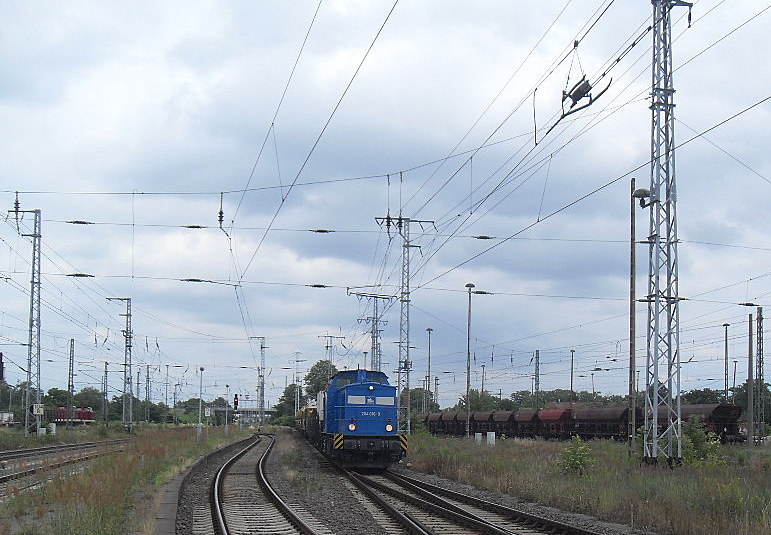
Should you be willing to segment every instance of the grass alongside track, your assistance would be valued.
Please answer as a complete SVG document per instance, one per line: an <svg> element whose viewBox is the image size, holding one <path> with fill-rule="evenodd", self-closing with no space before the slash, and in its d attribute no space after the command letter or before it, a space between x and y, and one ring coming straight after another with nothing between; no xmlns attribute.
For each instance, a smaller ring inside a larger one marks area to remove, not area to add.
<svg viewBox="0 0 771 535"><path fill-rule="evenodd" d="M117 424L109 428L102 426L80 426L68 427L64 426L58 427L55 435L48 434L41 436L32 435L24 437L23 431L17 428L0 428L0 451L27 448L46 446L63 443L75 443L102 440L109 438L125 438L125 434L121 432L121 425Z"/></svg>
<svg viewBox="0 0 771 535"><path fill-rule="evenodd" d="M588 455L580 470L571 470L565 460L575 453L575 445L565 442L518 439L498 440L495 447L474 444L473 439L441 438L419 433L410 437L409 461L414 469L564 510L587 514L609 521L671 535L731 535L771 533L771 447L720 446L709 461L700 461L674 468L641 466L638 459L629 459L626 444L607 441L588 441Z"/></svg>
<svg viewBox="0 0 771 535"><path fill-rule="evenodd" d="M228 438L224 436L223 428L205 428L201 442L196 442L196 428L139 427L130 444L123 452L103 457L95 461L83 473L68 477L57 477L39 490L20 492L9 489L9 499L0 505L0 535L18 534L29 535L118 535L134 533L153 533L154 515L145 510L161 485L178 473L193 460L207 452L238 439L247 437L251 432L245 429L239 432L236 426L230 426ZM128 435L116 434L114 438Z"/></svg>

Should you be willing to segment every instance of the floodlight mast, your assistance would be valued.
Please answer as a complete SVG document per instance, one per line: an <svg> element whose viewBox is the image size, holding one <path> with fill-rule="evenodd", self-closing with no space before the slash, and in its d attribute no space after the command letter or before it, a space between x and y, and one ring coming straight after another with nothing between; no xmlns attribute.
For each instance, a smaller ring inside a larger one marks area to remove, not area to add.
<svg viewBox="0 0 771 535"><path fill-rule="evenodd" d="M672 74L671 9L677 6L691 7L691 3L678 0L653 0L653 45L651 109L652 114L649 260L648 287L648 308L645 410L643 457L645 462L655 464L660 455L665 455L669 464L680 464L682 459L682 439L680 409L679 295L677 244L676 194L674 142L674 91Z"/></svg>

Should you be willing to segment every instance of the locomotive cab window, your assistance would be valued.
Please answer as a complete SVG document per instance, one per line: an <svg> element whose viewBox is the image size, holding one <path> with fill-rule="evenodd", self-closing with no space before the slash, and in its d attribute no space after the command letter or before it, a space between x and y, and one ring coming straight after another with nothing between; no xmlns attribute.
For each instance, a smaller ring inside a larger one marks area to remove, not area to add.
<svg viewBox="0 0 771 535"><path fill-rule="evenodd" d="M387 377L384 373L380 372L375 372L369 371L371 372L367 372L366 381L368 382L382 384L389 384Z"/></svg>

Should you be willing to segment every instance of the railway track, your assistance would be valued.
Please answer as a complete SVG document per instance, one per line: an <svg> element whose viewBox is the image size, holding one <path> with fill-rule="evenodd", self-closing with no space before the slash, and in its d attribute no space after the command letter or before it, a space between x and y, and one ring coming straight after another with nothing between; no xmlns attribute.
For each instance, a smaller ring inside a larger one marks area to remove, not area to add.
<svg viewBox="0 0 771 535"><path fill-rule="evenodd" d="M600 532L546 518L425 483L416 479L390 472L365 475L343 471L325 460L300 469L311 470L308 477L318 485L311 491L291 491L275 466L279 458L286 459L287 452L294 452L281 436L280 451L268 460L274 437L262 436L257 440L235 447L229 452L222 452L219 463L206 461L208 474L197 477L207 485L196 484L194 496L179 501L180 505L201 498L195 507L189 508L190 520L177 525L177 535L301 534L366 533L393 535L467 535L471 534L500 535L539 535L543 534L596 535ZM271 465L271 476L276 478L275 485L266 479L265 461ZM295 496L288 504L278 494Z"/></svg>
<svg viewBox="0 0 771 535"><path fill-rule="evenodd" d="M288 534L317 535L333 535L332 532L316 521L298 504L291 504L284 501L275 491L265 475L265 462L275 441L273 436L263 435L227 460L218 471L212 483L210 494L209 510L199 507L193 514L192 535Z"/></svg>
<svg viewBox="0 0 771 535"><path fill-rule="evenodd" d="M381 475L360 475L347 472L348 476L354 484L381 508L386 511L409 533L416 535L432 535L436 534L451 535L481 534L488 535L531 535L554 534L577 535L598 535L595 532L547 519L422 482L418 480L387 472Z"/></svg>
<svg viewBox="0 0 771 535"><path fill-rule="evenodd" d="M129 439L118 439L109 441L59 445L0 452L0 488L5 496L9 484L12 482L17 491L34 487L51 478L61 469L86 462L100 456L122 450L125 446Z"/></svg>
<svg viewBox="0 0 771 535"><path fill-rule="evenodd" d="M26 460L53 454L58 454L69 451L87 450L110 445L121 444L127 443L129 439L117 439L107 441L64 444L31 448L0 451L0 463L7 463L19 460Z"/></svg>

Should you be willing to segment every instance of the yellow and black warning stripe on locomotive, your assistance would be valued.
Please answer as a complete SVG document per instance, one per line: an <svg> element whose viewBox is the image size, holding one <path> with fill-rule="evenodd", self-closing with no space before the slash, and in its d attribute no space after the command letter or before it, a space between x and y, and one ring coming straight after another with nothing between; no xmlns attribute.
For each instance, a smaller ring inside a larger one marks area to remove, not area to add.
<svg viewBox="0 0 771 535"><path fill-rule="evenodd" d="M401 434L400 436L399 434L401 448L402 450L407 451L408 447L408 439L407 435L403 434Z"/></svg>
<svg viewBox="0 0 771 535"><path fill-rule="evenodd" d="M333 449L343 449L343 434L334 434L333 439Z"/></svg>

